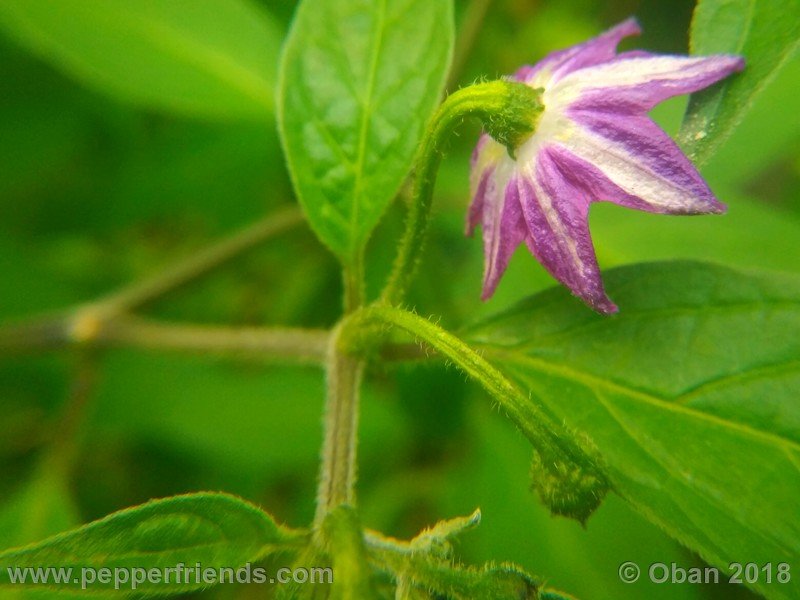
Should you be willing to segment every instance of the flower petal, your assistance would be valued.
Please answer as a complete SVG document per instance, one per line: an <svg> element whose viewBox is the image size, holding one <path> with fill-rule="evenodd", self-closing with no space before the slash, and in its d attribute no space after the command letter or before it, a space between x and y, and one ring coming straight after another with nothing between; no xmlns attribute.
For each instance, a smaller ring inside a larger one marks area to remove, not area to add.
<svg viewBox="0 0 800 600"><path fill-rule="evenodd" d="M580 163L585 163L578 172L584 174L583 188L592 195L592 200L608 200L621 205L651 212L675 214L723 213L726 207L717 200L697 170L672 139L646 115L624 115L592 110L569 110L568 115L578 126L570 137L560 143L575 156L564 153L559 154L561 168L568 172Z"/></svg>
<svg viewBox="0 0 800 600"><path fill-rule="evenodd" d="M629 113L648 111L660 102L674 96L691 93L704 88L744 68L744 61L741 57L729 55L718 55L706 57L691 57L660 55L645 56L640 53L627 53L615 59L588 69L574 71L562 79L549 90L551 97L556 97L561 105L570 104L577 109L590 109Z"/></svg>
<svg viewBox="0 0 800 600"><path fill-rule="evenodd" d="M516 168L516 164L508 155L504 147L483 133L472 156L471 180L472 200L467 216L466 234L471 236L477 224L481 223L485 257L482 299L487 299L492 295L515 249L524 239L526 230L514 189L509 193L508 184Z"/></svg>
<svg viewBox="0 0 800 600"><path fill-rule="evenodd" d="M525 175L514 179L509 185L516 184L521 206L528 232L526 242L530 250L550 273L594 309L604 313L612 313L618 310L605 293L588 226L588 208L591 199L572 173L563 172L554 156L560 151L554 147L546 147L538 154L533 174L527 167Z"/></svg>
<svg viewBox="0 0 800 600"><path fill-rule="evenodd" d="M616 56L616 47L623 38L641 33L641 29L634 18L629 18L591 40L575 46L548 54L534 66L525 66L518 70L514 77L518 80L529 84L535 87L543 87L558 80L576 70L608 61Z"/></svg>
<svg viewBox="0 0 800 600"><path fill-rule="evenodd" d="M512 179L503 186L495 188L495 200L493 204L488 203L484 204L482 231L484 246L484 278L481 298L486 301L492 296L515 250L524 240L527 234L527 230L521 208L517 187ZM501 183L495 180L495 184Z"/></svg>

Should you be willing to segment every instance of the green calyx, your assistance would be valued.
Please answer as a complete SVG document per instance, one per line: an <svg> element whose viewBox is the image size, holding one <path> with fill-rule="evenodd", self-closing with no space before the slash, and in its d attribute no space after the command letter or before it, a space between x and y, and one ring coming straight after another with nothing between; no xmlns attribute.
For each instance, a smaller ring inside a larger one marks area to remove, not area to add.
<svg viewBox="0 0 800 600"><path fill-rule="evenodd" d="M502 92L502 101L495 111L485 116L482 123L488 134L499 143L505 146L510 156L515 159L516 150L533 135L544 108L542 101L543 90L539 88L532 88L526 84L509 81L499 81Z"/></svg>

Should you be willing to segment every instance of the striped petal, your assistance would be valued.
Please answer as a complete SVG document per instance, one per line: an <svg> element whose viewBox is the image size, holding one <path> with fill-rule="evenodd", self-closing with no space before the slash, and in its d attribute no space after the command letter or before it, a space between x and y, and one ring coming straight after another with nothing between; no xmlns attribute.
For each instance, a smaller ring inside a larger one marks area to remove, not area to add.
<svg viewBox="0 0 800 600"><path fill-rule="evenodd" d="M477 224L481 224L484 249L484 278L482 298L487 299L492 295L514 251L524 240L526 232L518 200L509 186L516 164L508 156L503 146L484 135L473 154L471 180L473 198L467 215L466 234L471 236Z"/></svg>
<svg viewBox="0 0 800 600"><path fill-rule="evenodd" d="M541 150L532 169L528 166L524 176L514 179L528 234L526 240L529 249L552 275L593 308L602 313L614 313L618 309L605 293L588 226L588 209L591 198L584 187L582 174L563 170L557 157L562 151L554 146Z"/></svg>
<svg viewBox="0 0 800 600"><path fill-rule="evenodd" d="M495 195L496 200L493 204L485 203L482 224L482 231L484 247L484 276L481 300L487 300L492 296L515 250L526 239L527 231L518 193L514 180L503 182L496 182Z"/></svg>
<svg viewBox="0 0 800 600"><path fill-rule="evenodd" d="M587 110L571 110L568 116L579 126L560 145L570 153L562 153L562 168L569 169L582 165L579 171L585 180L584 187L594 200L608 200L624 206L652 212L674 214L700 214L725 212L725 206L717 200L697 170L672 139L647 116L620 115L601 111Z"/></svg>
<svg viewBox="0 0 800 600"><path fill-rule="evenodd" d="M557 81L571 73L582 68L599 64L613 59L616 54L616 47L623 38L642 33L636 19L630 18L598 36L582 44L549 54L534 66L526 66L519 69L515 75L516 79L536 87L544 87Z"/></svg>
<svg viewBox="0 0 800 600"><path fill-rule="evenodd" d="M744 60L738 56L720 55L705 57L692 57L632 54L628 53L602 64L595 65L591 68L572 72L550 88L550 95L557 98L561 105L569 104L576 109L589 109L620 113L640 113L648 111L660 102L674 96L691 93L704 88L744 68Z"/></svg>

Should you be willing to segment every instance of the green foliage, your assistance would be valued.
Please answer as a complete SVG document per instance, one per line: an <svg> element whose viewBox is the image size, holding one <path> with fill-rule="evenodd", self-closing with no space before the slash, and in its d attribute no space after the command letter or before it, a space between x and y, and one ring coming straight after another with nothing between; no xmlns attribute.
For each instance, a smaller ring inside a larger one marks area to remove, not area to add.
<svg viewBox="0 0 800 600"><path fill-rule="evenodd" d="M795 277L743 275L726 268L690 263L672 263L623 268L607 274L609 293L627 307L622 315L609 319L585 311L562 290L550 291L469 329L468 338L485 351L487 358L531 393L552 415L591 437L606 460L613 489L682 542L722 569L745 554L758 562L776 561L795 564L800 556L800 533L792 517L800 512L800 434L796 390L800 373L800 342L795 334L800 324L800 283ZM756 587L772 597L790 597L786 588L760 583ZM764 465L780 474L780 478L765 476Z"/></svg>
<svg viewBox="0 0 800 600"><path fill-rule="evenodd" d="M800 21L796 18L799 6L796 0L699 0L692 23L690 48L693 54L704 55L718 53L738 54L745 57L747 64L744 72L692 96L680 135L681 144L690 157L700 163L705 162L716 148L727 138L742 119L764 87L770 83L800 45Z"/></svg>
<svg viewBox="0 0 800 600"><path fill-rule="evenodd" d="M479 568L461 565L453 561L453 543L455 537L476 527L480 521L480 512L476 511L468 517L442 521L421 533L409 542L383 538L373 534L368 536L370 556L377 568L390 574L398 583L398 597L412 599L420 598L429 599L442 597L454 600L469 600L475 598L490 600L518 599L524 600L537 598L538 582L514 564L487 564Z"/></svg>
<svg viewBox="0 0 800 600"><path fill-rule="evenodd" d="M304 0L299 7L283 53L279 91L279 122L284 147L298 197L316 233L344 263L353 261L406 177L424 127L441 96L453 43L452 1L403 0Z"/></svg>
<svg viewBox="0 0 800 600"><path fill-rule="evenodd" d="M45 537L61 532L78 524L79 520L75 506L63 474L44 467L37 468L32 477L22 485L0 510L0 548L16 547L39 541Z"/></svg>
<svg viewBox="0 0 800 600"><path fill-rule="evenodd" d="M111 93L124 100L145 106L194 115L217 118L267 119L272 111L280 39L279 30L269 16L246 0L141 0L133 4L125 0L10 0L0 3L0 26L25 46L98 90Z"/></svg>
<svg viewBox="0 0 800 600"><path fill-rule="evenodd" d="M197 562L208 568L237 567L249 562L262 559L272 553L289 551L298 547L304 536L275 524L271 517L252 505L232 496L221 494L200 493L159 500L118 512L100 520L33 545L0 553L0 589L18 590L28 588L35 590L80 589L81 583L77 573L80 568L107 569L161 569L172 568L181 563L192 566ZM64 585L53 583L27 584L11 584L7 568L44 567L75 568L75 577ZM207 586L201 582L183 580L179 584L174 577L170 583L140 582L137 593L147 595L183 592ZM114 582L98 579L92 585L93 593L103 592L114 594Z"/></svg>

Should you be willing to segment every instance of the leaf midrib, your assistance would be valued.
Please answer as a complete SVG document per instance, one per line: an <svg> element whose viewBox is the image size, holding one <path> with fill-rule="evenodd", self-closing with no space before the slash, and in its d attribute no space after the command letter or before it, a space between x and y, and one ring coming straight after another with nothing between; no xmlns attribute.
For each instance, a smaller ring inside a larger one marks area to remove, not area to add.
<svg viewBox="0 0 800 600"><path fill-rule="evenodd" d="M363 101L361 120L359 131L358 149L354 172L355 178L353 196L353 208L351 212L349 225L350 229L349 241L351 246L349 250L351 255L358 244L358 230L361 200L364 184L364 166L366 159L367 146L373 109L372 103L375 92L378 65L382 50L384 30L386 20L387 0L379 0L380 5L376 19L376 29L373 40L371 61L368 74L368 80Z"/></svg>

